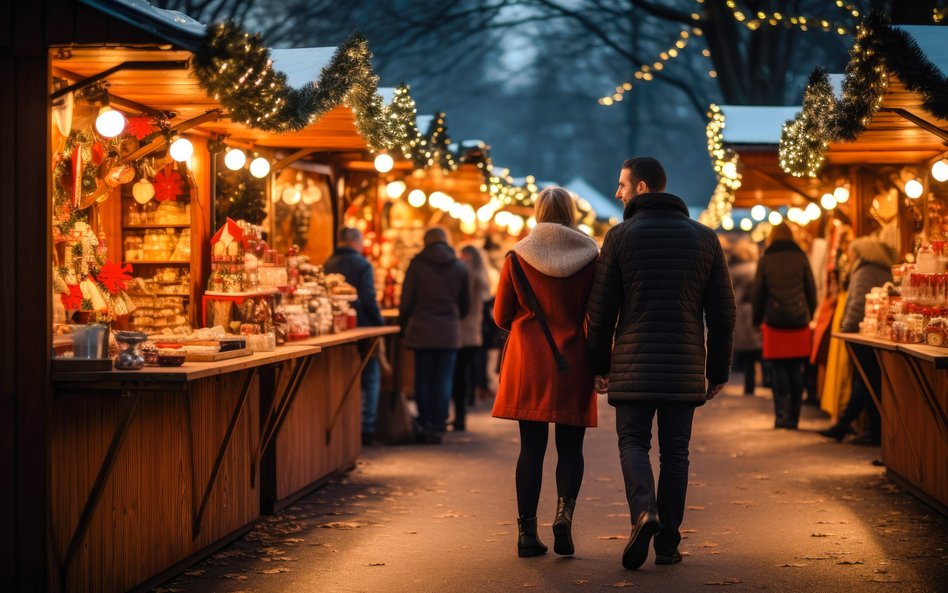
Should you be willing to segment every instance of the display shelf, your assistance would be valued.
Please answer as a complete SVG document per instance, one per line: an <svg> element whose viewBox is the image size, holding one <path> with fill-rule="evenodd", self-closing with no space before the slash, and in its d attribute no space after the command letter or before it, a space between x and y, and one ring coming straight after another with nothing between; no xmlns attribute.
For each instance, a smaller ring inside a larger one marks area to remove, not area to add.
<svg viewBox="0 0 948 593"><path fill-rule="evenodd" d="M156 223L150 224L123 224L123 229L137 230L140 229L144 230L153 229L180 228L190 228L191 224L187 223L161 224Z"/></svg>

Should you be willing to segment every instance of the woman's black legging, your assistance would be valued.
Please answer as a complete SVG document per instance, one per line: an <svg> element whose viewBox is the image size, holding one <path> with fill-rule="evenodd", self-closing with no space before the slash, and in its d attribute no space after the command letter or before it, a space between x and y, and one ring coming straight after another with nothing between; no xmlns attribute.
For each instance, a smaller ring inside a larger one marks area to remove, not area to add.
<svg viewBox="0 0 948 593"><path fill-rule="evenodd" d="M519 516L531 518L536 516L540 493L544 458L548 440L549 422L520 421L521 449L516 468L516 483ZM578 496L584 472L583 445L585 427L556 424L555 439L557 454L556 479L558 496L575 500Z"/></svg>

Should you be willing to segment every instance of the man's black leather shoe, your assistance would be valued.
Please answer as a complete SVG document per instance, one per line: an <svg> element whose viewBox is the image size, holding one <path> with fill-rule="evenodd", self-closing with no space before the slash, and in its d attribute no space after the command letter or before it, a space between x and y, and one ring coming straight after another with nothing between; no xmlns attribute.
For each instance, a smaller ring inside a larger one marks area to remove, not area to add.
<svg viewBox="0 0 948 593"><path fill-rule="evenodd" d="M660 522L657 514L646 511L639 516L622 556L622 564L626 569L634 570L640 567L646 560L651 539L658 531L660 527Z"/></svg>

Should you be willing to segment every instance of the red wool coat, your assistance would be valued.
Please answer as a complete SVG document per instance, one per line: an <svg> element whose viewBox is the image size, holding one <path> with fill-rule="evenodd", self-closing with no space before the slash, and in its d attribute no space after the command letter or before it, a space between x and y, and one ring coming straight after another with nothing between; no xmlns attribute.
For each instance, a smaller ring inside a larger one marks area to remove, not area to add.
<svg viewBox="0 0 948 593"><path fill-rule="evenodd" d="M499 326L511 332L506 343L500 376L500 383L492 413L494 417L555 423L591 427L597 426L597 402L594 390L594 379L588 355L585 321L587 303L595 274L596 257L569 277L554 277L540 272L519 255L511 255L518 258L546 317L557 345L569 366L564 372L559 371L540 324L530 309L508 258L503 268L494 306L494 318Z"/></svg>

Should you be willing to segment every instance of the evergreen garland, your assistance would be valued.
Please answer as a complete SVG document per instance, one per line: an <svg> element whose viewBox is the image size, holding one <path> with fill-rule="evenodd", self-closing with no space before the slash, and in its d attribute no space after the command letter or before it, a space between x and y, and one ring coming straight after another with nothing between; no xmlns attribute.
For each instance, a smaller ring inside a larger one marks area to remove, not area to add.
<svg viewBox="0 0 948 593"><path fill-rule="evenodd" d="M852 142L867 129L874 114L879 108L888 83L888 73L894 74L910 90L922 96L924 109L936 117L948 120L948 79L925 56L911 37L905 32L892 27L884 15L872 14L858 27L844 78L842 99L837 100L833 93L827 74L819 68L815 71L805 93L803 108L796 118L785 125L780 144L781 166L785 171L795 176L815 176L822 167L826 149L830 142Z"/></svg>
<svg viewBox="0 0 948 593"><path fill-rule="evenodd" d="M400 146L408 123L407 112L386 107L378 91L378 77L371 67L371 54L367 40L356 32L339 47L317 81L313 81L298 90L289 85L285 74L274 69L270 53L259 34L250 35L233 23L222 23L209 28L205 43L195 54L195 73L202 87L230 112L232 118L253 128L273 132L297 131L313 123L338 105L347 105L353 112L357 129L371 150L376 151Z"/></svg>

